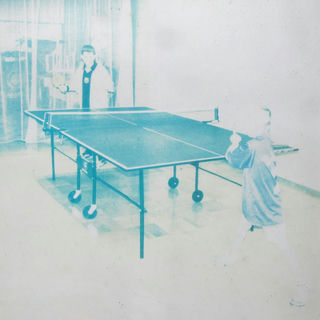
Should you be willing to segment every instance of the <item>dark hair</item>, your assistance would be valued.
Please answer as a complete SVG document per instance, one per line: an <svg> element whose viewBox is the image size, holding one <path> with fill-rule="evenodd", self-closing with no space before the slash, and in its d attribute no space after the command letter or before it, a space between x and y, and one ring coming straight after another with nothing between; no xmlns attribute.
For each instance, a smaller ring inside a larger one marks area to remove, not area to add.
<svg viewBox="0 0 320 320"><path fill-rule="evenodd" d="M96 54L94 47L90 45L84 45L81 50L81 54L83 54L85 52L90 52L94 54Z"/></svg>

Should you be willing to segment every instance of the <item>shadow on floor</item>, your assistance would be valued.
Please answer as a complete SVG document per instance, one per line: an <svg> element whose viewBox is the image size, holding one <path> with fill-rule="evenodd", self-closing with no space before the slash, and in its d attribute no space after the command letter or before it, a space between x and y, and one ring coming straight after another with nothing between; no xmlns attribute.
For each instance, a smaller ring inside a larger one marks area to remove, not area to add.
<svg viewBox="0 0 320 320"><path fill-rule="evenodd" d="M133 205L116 193L99 182L97 184L97 206L98 214L95 219L89 220L84 218L82 214L83 208L91 203L91 180L83 174L81 176L81 184L82 198L79 203L71 203L68 199L69 192L75 190L76 182L76 174L65 174L58 177L54 181L49 177L38 178L38 183L59 203L65 208L66 212L73 216L76 221L91 232L101 235L112 232L120 231L124 231L136 237L139 235L139 217L140 209ZM192 203L189 198L191 198L189 193L184 194L183 190L168 188L166 181L168 175L162 173L167 169L159 170L146 171L145 176L145 200L146 204L145 225L145 238L161 237L169 234L175 230L190 230L190 228L198 228L206 222L199 220L199 215L203 210L203 203ZM110 168L99 172L99 176L109 183L117 188L137 202L139 202L139 196L138 173L132 172L124 172L114 168ZM182 208L180 206L188 208L181 213L177 213L176 208Z"/></svg>

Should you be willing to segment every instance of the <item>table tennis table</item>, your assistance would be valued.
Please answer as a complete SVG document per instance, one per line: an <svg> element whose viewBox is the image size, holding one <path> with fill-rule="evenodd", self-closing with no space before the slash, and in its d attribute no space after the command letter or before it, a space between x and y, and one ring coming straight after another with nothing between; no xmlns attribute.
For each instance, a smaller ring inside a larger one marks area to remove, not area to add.
<svg viewBox="0 0 320 320"><path fill-rule="evenodd" d="M51 146L52 178L55 179L55 150L65 155L77 164L77 174L76 189L70 192L68 197L71 202L78 203L81 199L81 173L85 172L92 180L92 197L91 204L86 206L83 210L83 216L87 219L94 219L97 214L96 187L98 180L140 209L140 258L144 258L144 215L146 211L144 195L144 170L173 166L173 174L168 181L169 188L176 188L179 183L176 166L191 164L195 169L195 188L191 198L196 202L200 202L204 194L199 188L199 163L225 159L225 153L230 143L230 137L233 132L224 128L178 115L145 107L127 107L115 108L109 108L86 110L80 109L46 110L33 110L25 111L26 115L36 120L42 125L45 132L50 135ZM139 203L98 176L97 162L100 158L125 171L139 171ZM57 135L65 137L76 145L77 155L74 160L55 145L55 139ZM91 153L91 158L90 162L81 154L83 148ZM249 140L248 136L242 135L242 139Z"/></svg>

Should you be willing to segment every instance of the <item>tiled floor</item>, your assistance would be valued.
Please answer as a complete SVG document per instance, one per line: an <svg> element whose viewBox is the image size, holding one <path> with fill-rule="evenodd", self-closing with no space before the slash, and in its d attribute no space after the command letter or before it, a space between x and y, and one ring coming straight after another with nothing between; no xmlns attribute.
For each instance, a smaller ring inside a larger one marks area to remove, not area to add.
<svg viewBox="0 0 320 320"><path fill-rule="evenodd" d="M2 170L0 185L0 210L1 214L0 235L0 319L69 319L162 319L273 319L277 320L320 319L319 299L320 295L320 281L318 271L320 266L319 233L320 198L281 182L288 237L312 286L311 295L307 305L300 309L289 306L289 300L292 295L294 279L284 258L276 247L266 241L262 230L250 233L243 243L238 261L232 267L220 268L215 265L215 258L230 246L240 217L241 203L241 188L204 172L200 172L200 187L204 193L203 202L194 204L191 197L194 186L194 168L190 166L178 167L180 183L176 190L169 190L167 182L172 173L170 168L149 171L146 175L146 224L145 259L139 259L139 240L138 236L139 218L138 209L99 184L98 189L98 216L94 221L85 220L81 213L82 207L90 203L90 181L83 176L83 197L80 204L72 205L67 201L67 195L75 186L75 164L57 154L56 166L57 178L55 182L51 181L50 152L47 145L30 145L16 144L0 148L0 163ZM137 193L137 176L121 174L121 181L117 169L107 166L100 174L135 197ZM223 163L208 164L204 166L241 182L241 173L232 169Z"/></svg>

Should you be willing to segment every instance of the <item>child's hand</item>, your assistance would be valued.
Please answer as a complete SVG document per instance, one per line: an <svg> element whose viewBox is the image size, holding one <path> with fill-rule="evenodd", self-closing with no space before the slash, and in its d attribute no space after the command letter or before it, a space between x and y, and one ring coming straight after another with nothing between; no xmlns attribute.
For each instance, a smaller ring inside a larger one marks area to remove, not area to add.
<svg viewBox="0 0 320 320"><path fill-rule="evenodd" d="M68 86L66 85L61 85L56 88L62 93L65 94L68 92Z"/></svg>
<svg viewBox="0 0 320 320"><path fill-rule="evenodd" d="M241 140L242 139L240 135L239 135L234 131L232 135L231 135L229 139L230 139L231 144L228 149L227 148L226 154L228 154L228 152L232 152L238 147Z"/></svg>
<svg viewBox="0 0 320 320"><path fill-rule="evenodd" d="M230 142L231 142L233 147L237 147L239 144L241 140L242 139L240 135L235 132L234 131L230 138Z"/></svg>
<svg viewBox="0 0 320 320"><path fill-rule="evenodd" d="M69 88L68 87L66 83L66 80L64 75L59 73L53 76L52 81L53 86L58 89L61 93L65 94L67 93Z"/></svg>

